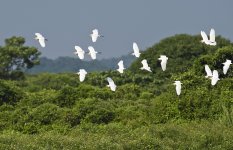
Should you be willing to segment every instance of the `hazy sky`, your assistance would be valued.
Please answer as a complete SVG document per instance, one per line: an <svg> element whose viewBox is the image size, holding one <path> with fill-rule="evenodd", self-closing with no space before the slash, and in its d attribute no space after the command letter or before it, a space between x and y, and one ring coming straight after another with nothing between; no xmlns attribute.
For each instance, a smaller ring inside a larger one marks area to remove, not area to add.
<svg viewBox="0 0 233 150"><path fill-rule="evenodd" d="M15 35L26 37L26 45L38 47L44 57L55 58L59 56L74 56L74 46L78 45L87 51L87 46L93 46L97 51L101 51L102 55L98 58L106 58L115 57L130 53L132 50L132 43L137 42L140 49L145 49L158 42L165 37L180 33L199 34L202 29L209 33L211 27L215 28L217 34L219 34L233 41L233 0L196 0L194 1L184 0L97 0L39 0L35 1L31 0L1 0L0 7L0 43L4 45L4 39ZM34 38L34 32L41 32L48 40L46 48L42 49ZM89 35L94 28L100 29L98 31L106 37L98 39L96 43L92 43Z"/></svg>

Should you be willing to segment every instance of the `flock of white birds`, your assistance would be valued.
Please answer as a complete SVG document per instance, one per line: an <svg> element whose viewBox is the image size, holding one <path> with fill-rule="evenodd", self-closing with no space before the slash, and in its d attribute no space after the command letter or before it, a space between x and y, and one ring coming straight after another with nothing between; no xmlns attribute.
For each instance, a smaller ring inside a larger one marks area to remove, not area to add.
<svg viewBox="0 0 233 150"><path fill-rule="evenodd" d="M215 40L215 30L212 28L210 31L209 39L207 35L204 31L201 31L202 40L201 42L206 44L207 45L216 46L217 44ZM205 70L207 75L204 77L211 79L211 85L213 85L213 86L218 82L219 78L218 71L213 69L213 73L207 64L205 66ZM74 46L75 50L77 50L73 53L79 57L79 59L83 60L86 52L79 46ZM35 39L39 41L41 47L45 47L45 41L47 41L47 40L43 35L39 33L35 33ZM165 72L168 59L168 57L164 55L160 55L160 58L157 59L162 62L161 63L161 67L164 72ZM97 29L94 29L90 35L92 42L96 42L98 38L99 37L103 37L103 35L100 35ZM89 52L87 53L94 61L96 58L96 54L100 53L95 50L93 46L88 46L88 48ZM132 55L133 55L137 58L139 58L141 53L140 52L139 48L136 42L134 42L133 45L133 51ZM80 82L84 81L87 74L86 70L84 69L80 69L77 73L79 76ZM150 68L146 59L143 59L141 62L142 65L141 70L145 70L152 73L151 68ZM115 91L117 86L116 85L113 80L109 77L107 77L107 80L109 84L107 86L113 91ZM122 74L126 68L124 66L123 60L118 61L118 67L117 71ZM227 61L221 64L225 65L223 67L223 73L226 74L231 64L231 60L225 60ZM181 84L183 84L179 81L176 81L172 84L176 85L176 92L178 96L181 94Z"/></svg>

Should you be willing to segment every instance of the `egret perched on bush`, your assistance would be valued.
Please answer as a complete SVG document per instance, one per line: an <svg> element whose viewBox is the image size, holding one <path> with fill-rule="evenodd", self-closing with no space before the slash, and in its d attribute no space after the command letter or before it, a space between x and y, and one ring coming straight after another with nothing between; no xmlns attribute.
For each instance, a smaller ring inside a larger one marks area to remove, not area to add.
<svg viewBox="0 0 233 150"><path fill-rule="evenodd" d="M138 58L139 57L141 53L140 54L138 46L136 42L134 42L133 45L133 51L135 51L131 54Z"/></svg>
<svg viewBox="0 0 233 150"><path fill-rule="evenodd" d="M210 35L209 40L205 32L203 31L201 31L201 35L203 40L200 42L207 44L207 45L211 45L215 46L217 44L215 40L215 30L212 28L210 31Z"/></svg>
<svg viewBox="0 0 233 150"><path fill-rule="evenodd" d="M181 84L183 84L179 81L176 81L172 84L176 85L176 92L178 96L181 94Z"/></svg>
<svg viewBox="0 0 233 150"><path fill-rule="evenodd" d="M84 59L84 56L85 52L81 47L77 46L75 46L76 53L75 51L74 53L76 56L77 54L80 59Z"/></svg>
<svg viewBox="0 0 233 150"><path fill-rule="evenodd" d="M144 70L146 70L150 72L152 72L150 67L149 67L146 59L143 59L141 62L143 66L139 69Z"/></svg>
<svg viewBox="0 0 233 150"><path fill-rule="evenodd" d="M219 77L218 72L219 71L215 70L213 71L213 75L211 79L211 85L215 85L218 81L219 79L220 81Z"/></svg>
<svg viewBox="0 0 233 150"><path fill-rule="evenodd" d="M211 78L212 76L212 72L208 65L205 65L205 70L207 75L204 77L208 78Z"/></svg>
<svg viewBox="0 0 233 150"><path fill-rule="evenodd" d="M161 60L161 67L164 72L166 70L166 66L168 58L169 57L167 57L164 55L160 55L160 59L159 57L158 60Z"/></svg>
<svg viewBox="0 0 233 150"><path fill-rule="evenodd" d="M222 63L224 65L223 68L223 73L226 74L229 68L232 63L230 62L232 61L227 59L226 62Z"/></svg>
<svg viewBox="0 0 233 150"><path fill-rule="evenodd" d="M116 86L113 80L109 77L107 77L107 80L109 84L106 86L110 87L111 90L114 91L116 90Z"/></svg>
<svg viewBox="0 0 233 150"><path fill-rule="evenodd" d="M125 68L124 67L123 60L120 60L118 63L118 67L120 67L116 70L119 71L120 73L124 73L123 72Z"/></svg>
<svg viewBox="0 0 233 150"><path fill-rule="evenodd" d="M45 41L46 41L48 40L43 37L45 36L41 36L43 35L39 33L35 33L35 37L36 35L35 39L38 40L41 46L41 47L45 47Z"/></svg>
<svg viewBox="0 0 233 150"><path fill-rule="evenodd" d="M99 52L95 51L95 49L91 46L88 47L89 53L88 54L90 55L93 60L97 59L96 58L96 54Z"/></svg>
<svg viewBox="0 0 233 150"><path fill-rule="evenodd" d="M83 82L87 73L85 69L80 69L78 73L77 73L79 76L80 82Z"/></svg>
<svg viewBox="0 0 233 150"><path fill-rule="evenodd" d="M92 42L96 42L98 37L103 37L103 35L99 35L98 30L99 29L94 29L93 31L92 29L92 34L90 34L91 38L92 38Z"/></svg>

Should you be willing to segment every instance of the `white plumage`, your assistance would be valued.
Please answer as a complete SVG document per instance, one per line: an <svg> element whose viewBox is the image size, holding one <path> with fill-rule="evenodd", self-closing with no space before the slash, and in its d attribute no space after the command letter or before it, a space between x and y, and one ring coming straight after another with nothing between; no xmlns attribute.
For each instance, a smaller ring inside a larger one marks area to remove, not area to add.
<svg viewBox="0 0 233 150"><path fill-rule="evenodd" d="M92 34L90 34L91 38L92 38L92 42L96 42L98 37L103 37L103 35L99 35L98 29L94 29L93 31L92 29Z"/></svg>
<svg viewBox="0 0 233 150"><path fill-rule="evenodd" d="M204 31L201 31L202 41L200 42L207 44L207 45L211 45L215 46L217 44L215 40L215 30L212 28L210 31L210 36L208 40L208 37Z"/></svg>
<svg viewBox="0 0 233 150"><path fill-rule="evenodd" d="M35 33L35 37L36 35L35 39L38 40L41 46L41 47L45 47L45 40L48 40L43 37L45 36L41 36L43 35L39 33Z"/></svg>
<svg viewBox="0 0 233 150"><path fill-rule="evenodd" d="M204 77L208 78L211 78L212 76L212 72L208 65L205 65L205 70L207 75Z"/></svg>
<svg viewBox="0 0 233 150"><path fill-rule="evenodd" d="M125 68L124 67L123 60L120 60L118 63L118 67L120 67L116 70L119 71L120 73L124 73L123 72Z"/></svg>
<svg viewBox="0 0 233 150"><path fill-rule="evenodd" d="M219 79L220 81L219 77L218 72L219 71L215 70L213 71L213 75L211 79L211 85L215 85L218 81Z"/></svg>
<svg viewBox="0 0 233 150"><path fill-rule="evenodd" d="M84 59L84 55L85 53L83 49L82 51L82 48L78 46L75 46L76 53L75 51L74 53L76 56L77 54L80 59Z"/></svg>
<svg viewBox="0 0 233 150"><path fill-rule="evenodd" d="M150 67L149 67L146 59L143 59L141 62L143 66L139 69L144 70L146 70L150 72L152 72Z"/></svg>
<svg viewBox="0 0 233 150"><path fill-rule="evenodd" d="M89 53L88 54L90 55L93 60L97 59L96 58L96 54L99 52L95 51L95 49L91 46L88 47Z"/></svg>
<svg viewBox="0 0 233 150"><path fill-rule="evenodd" d="M214 45L215 46L217 44L215 40L215 30L212 28L210 31L210 38L209 42L210 40L210 45Z"/></svg>
<svg viewBox="0 0 233 150"><path fill-rule="evenodd" d="M223 68L223 73L226 74L229 68L232 63L230 62L232 61L227 59L226 62L222 63L224 65Z"/></svg>
<svg viewBox="0 0 233 150"><path fill-rule="evenodd" d="M135 51L131 54L138 58L139 57L141 53L140 54L138 46L136 42L134 42L133 45L133 51Z"/></svg>
<svg viewBox="0 0 233 150"><path fill-rule="evenodd" d="M106 86L110 87L111 90L114 91L116 90L116 86L113 80L109 77L107 77L107 80L109 84Z"/></svg>
<svg viewBox="0 0 233 150"><path fill-rule="evenodd" d="M164 72L166 70L166 66L168 58L169 57L167 57L164 55L160 55L160 58L157 59L161 60L161 67Z"/></svg>
<svg viewBox="0 0 233 150"><path fill-rule="evenodd" d="M87 73L85 69L80 69L78 73L77 73L79 76L80 82L83 82Z"/></svg>
<svg viewBox="0 0 233 150"><path fill-rule="evenodd" d="M181 84L183 84L179 81L175 81L174 84L175 86L176 84L176 92L178 96L181 94Z"/></svg>

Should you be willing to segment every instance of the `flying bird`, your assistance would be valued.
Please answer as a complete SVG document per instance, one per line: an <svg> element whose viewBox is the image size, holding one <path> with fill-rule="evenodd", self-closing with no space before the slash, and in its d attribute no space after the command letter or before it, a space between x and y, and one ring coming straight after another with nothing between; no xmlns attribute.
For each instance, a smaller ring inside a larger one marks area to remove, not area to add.
<svg viewBox="0 0 233 150"><path fill-rule="evenodd" d="M143 66L139 69L144 70L146 70L150 72L152 72L150 67L149 67L146 59L143 59L141 62Z"/></svg>
<svg viewBox="0 0 233 150"><path fill-rule="evenodd" d="M106 86L110 87L111 90L114 91L116 90L116 86L113 80L109 77L107 77L107 80L109 84Z"/></svg>
<svg viewBox="0 0 233 150"><path fill-rule="evenodd" d="M205 70L207 75L204 77L209 78L211 78L213 76L212 73L212 72L208 65L205 65Z"/></svg>
<svg viewBox="0 0 233 150"><path fill-rule="evenodd" d="M79 75L80 82L83 82L87 73L85 69L80 69L79 72L76 73Z"/></svg>
<svg viewBox="0 0 233 150"><path fill-rule="evenodd" d="M97 59L96 58L96 54L99 52L95 51L95 49L91 46L88 47L89 53L88 54L90 55L93 60Z"/></svg>
<svg viewBox="0 0 233 150"><path fill-rule="evenodd" d="M133 45L133 51L135 51L131 54L138 58L139 57L141 53L140 54L138 46L136 42L134 42Z"/></svg>
<svg viewBox="0 0 233 150"><path fill-rule="evenodd" d="M41 36L43 35L39 33L35 33L35 37L36 35L35 39L38 40L41 46L41 47L45 47L45 41L46 41L48 40L43 37L45 36Z"/></svg>
<svg viewBox="0 0 233 150"><path fill-rule="evenodd" d="M168 58L169 57L167 57L164 55L160 55L160 59L159 57L158 60L161 60L161 67L164 72L166 70L166 66Z"/></svg>
<svg viewBox="0 0 233 150"><path fill-rule="evenodd" d="M74 53L76 56L77 54L80 59L84 59L85 50L84 52L84 49L83 51L81 47L77 46L75 46L76 53L75 51Z"/></svg>
<svg viewBox="0 0 233 150"><path fill-rule="evenodd" d="M220 81L219 77L218 72L219 71L215 70L213 71L213 75L211 79L211 85L215 86L214 85L218 82L219 79Z"/></svg>
<svg viewBox="0 0 233 150"><path fill-rule="evenodd" d="M230 62L232 61L227 59L226 62L222 63L224 65L223 68L223 73L226 74L229 68L232 63Z"/></svg>
<svg viewBox="0 0 233 150"><path fill-rule="evenodd" d="M179 81L176 81L172 84L176 85L176 92L178 96L181 94L181 84L183 84Z"/></svg>
<svg viewBox="0 0 233 150"><path fill-rule="evenodd" d="M215 40L215 30L212 28L210 31L210 36L208 40L208 37L204 31L201 31L202 41L200 42L207 44L207 45L211 45L215 46L217 44Z"/></svg>
<svg viewBox="0 0 233 150"><path fill-rule="evenodd" d="M118 67L120 67L116 70L119 71L120 73L124 73L123 72L125 68L124 67L123 60L120 60L118 63Z"/></svg>
<svg viewBox="0 0 233 150"><path fill-rule="evenodd" d="M94 29L93 31L92 29L92 34L90 34L91 38L92 38L92 42L96 42L98 37L105 37L103 35L99 35L98 30L99 29Z"/></svg>

